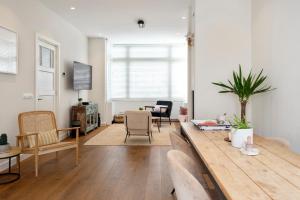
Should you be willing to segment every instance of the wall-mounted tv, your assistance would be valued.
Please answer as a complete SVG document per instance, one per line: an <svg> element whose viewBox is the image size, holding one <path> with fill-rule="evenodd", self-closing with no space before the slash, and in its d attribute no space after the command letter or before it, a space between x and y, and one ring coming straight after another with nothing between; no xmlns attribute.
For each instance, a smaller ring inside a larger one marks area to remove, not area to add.
<svg viewBox="0 0 300 200"><path fill-rule="evenodd" d="M73 86L74 90L91 90L92 88L92 66L78 62L74 61L73 66Z"/></svg>

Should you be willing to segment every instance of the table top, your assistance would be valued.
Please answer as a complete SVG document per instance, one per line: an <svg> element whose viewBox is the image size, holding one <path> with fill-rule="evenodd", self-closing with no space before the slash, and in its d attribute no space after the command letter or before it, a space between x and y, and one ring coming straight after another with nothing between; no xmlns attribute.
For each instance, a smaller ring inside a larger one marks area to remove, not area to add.
<svg viewBox="0 0 300 200"><path fill-rule="evenodd" d="M9 150L7 152L1 153L0 154L0 159L8 158L11 157L16 156L20 154L21 154L21 148L17 147L15 147L11 146Z"/></svg>
<svg viewBox="0 0 300 200"><path fill-rule="evenodd" d="M286 199L293 200L291 199L300 200L300 155L291 151L284 145L278 142L254 134L254 146L260 150L260 154L256 156L248 156L243 154L236 148L232 147L230 143L224 141L224 137L228 136L228 132L220 131L201 131L191 123L181 123L181 124L183 130L199 155L214 178L227 199L240 200L245 200L275 199L281 200Z"/></svg>

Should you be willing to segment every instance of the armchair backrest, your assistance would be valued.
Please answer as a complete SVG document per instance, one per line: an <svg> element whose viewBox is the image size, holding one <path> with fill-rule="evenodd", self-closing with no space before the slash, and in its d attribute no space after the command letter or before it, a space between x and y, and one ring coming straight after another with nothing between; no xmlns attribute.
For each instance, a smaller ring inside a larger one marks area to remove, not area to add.
<svg viewBox="0 0 300 200"><path fill-rule="evenodd" d="M166 101L158 100L156 104L157 105L161 105L168 106L167 110L166 111L167 116L170 117L171 115L171 114L173 103L172 101Z"/></svg>
<svg viewBox="0 0 300 200"><path fill-rule="evenodd" d="M143 130L147 131L148 130L150 131L152 127L152 116L150 111L126 111L125 114L125 118L124 123L126 127L129 131L136 130Z"/></svg>
<svg viewBox="0 0 300 200"><path fill-rule="evenodd" d="M55 116L53 112L51 111L31 111L33 112L28 112L20 113L18 117L19 129L20 135L24 135L32 133L36 133L54 130L54 129L57 130L57 128Z"/></svg>

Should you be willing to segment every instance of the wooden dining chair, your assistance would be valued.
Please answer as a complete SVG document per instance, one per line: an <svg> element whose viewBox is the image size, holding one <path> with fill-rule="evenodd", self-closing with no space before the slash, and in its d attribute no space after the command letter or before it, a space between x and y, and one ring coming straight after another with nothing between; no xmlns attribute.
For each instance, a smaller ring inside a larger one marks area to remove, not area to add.
<svg viewBox="0 0 300 200"><path fill-rule="evenodd" d="M50 111L34 111L28 112L20 113L18 117L19 127L20 134L17 137L17 145L21 147L22 153L29 154L34 154L35 160L35 176L38 176L38 168L39 156L50 153L56 152L56 158L58 155L58 151L75 148L76 156L76 165L78 165L79 159L79 127L59 129L58 130L54 113ZM76 139L73 141L63 142L59 141L59 133L64 132L71 131L76 129Z"/></svg>
<svg viewBox="0 0 300 200"><path fill-rule="evenodd" d="M213 197L217 199L224 199L222 194L220 192L215 186L209 174L208 170L204 167L205 165L201 160L197 154L193 149L192 145L185 139L174 132L170 132L170 138L172 146L173 149L176 150L180 151L186 154L192 161L193 162L189 162L189 168L193 176L198 180L205 190L209 193L211 197ZM172 195L175 191L175 190L174 188L171 193Z"/></svg>
<svg viewBox="0 0 300 200"><path fill-rule="evenodd" d="M209 200L211 199L203 187L193 175L192 170L194 170L189 167L193 165L193 162L187 155L180 151L176 150L170 150L167 154L168 165L171 178L173 184L176 190L176 194L177 200Z"/></svg>
<svg viewBox="0 0 300 200"><path fill-rule="evenodd" d="M192 147L193 146L180 136L174 132L171 132L170 134L170 138L172 146L173 149L181 151L191 158L193 160L194 172L195 173L194 175L201 183L205 184L205 183L202 176L203 173L207 173L207 171L204 167L203 164L192 148Z"/></svg>

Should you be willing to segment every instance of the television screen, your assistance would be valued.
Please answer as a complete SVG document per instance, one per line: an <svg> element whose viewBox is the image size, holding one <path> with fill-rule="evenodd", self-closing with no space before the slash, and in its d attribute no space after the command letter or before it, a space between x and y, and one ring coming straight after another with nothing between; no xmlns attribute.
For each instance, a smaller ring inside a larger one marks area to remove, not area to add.
<svg viewBox="0 0 300 200"><path fill-rule="evenodd" d="M91 90L92 88L92 66L88 65L78 62L74 62L73 79L73 86L74 90Z"/></svg>

